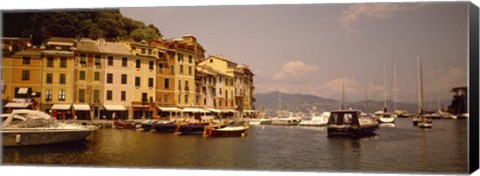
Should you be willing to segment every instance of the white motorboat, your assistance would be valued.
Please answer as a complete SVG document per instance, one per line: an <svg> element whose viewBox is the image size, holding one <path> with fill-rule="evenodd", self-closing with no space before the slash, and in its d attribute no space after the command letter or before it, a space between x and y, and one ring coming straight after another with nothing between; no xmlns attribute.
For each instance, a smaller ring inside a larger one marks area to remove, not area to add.
<svg viewBox="0 0 480 176"><path fill-rule="evenodd" d="M319 116L317 116L312 113L312 118L309 120L304 120L299 123L299 125L304 126L322 126L327 125L329 117L330 117L330 112L324 112Z"/></svg>
<svg viewBox="0 0 480 176"><path fill-rule="evenodd" d="M260 119L249 119L244 121L247 121L249 125L268 125L272 123L272 119L262 118L258 118Z"/></svg>
<svg viewBox="0 0 480 176"><path fill-rule="evenodd" d="M297 125L301 122L301 118L299 117L294 117L292 112L291 114L290 112L290 116L285 118L280 117L272 118L272 123L270 124L275 125Z"/></svg>
<svg viewBox="0 0 480 176"><path fill-rule="evenodd" d="M393 113L383 112L379 113L375 113L376 117L377 117L377 121L380 123L394 123L397 117L397 115Z"/></svg>
<svg viewBox="0 0 480 176"><path fill-rule="evenodd" d="M78 124L74 124L58 123L56 119L51 117L50 115L40 111L23 109L13 110L11 114L2 114L2 121L3 121L1 130L3 141L3 146L23 146L34 145L49 144L82 140L89 136L94 131L97 129L96 127Z"/></svg>

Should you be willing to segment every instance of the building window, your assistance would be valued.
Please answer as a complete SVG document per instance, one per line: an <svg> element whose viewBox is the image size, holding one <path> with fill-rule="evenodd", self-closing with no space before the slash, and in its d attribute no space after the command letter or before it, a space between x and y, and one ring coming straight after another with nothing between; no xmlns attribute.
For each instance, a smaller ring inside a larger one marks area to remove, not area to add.
<svg viewBox="0 0 480 176"><path fill-rule="evenodd" d="M164 87L165 89L169 89L169 78L164 78Z"/></svg>
<svg viewBox="0 0 480 176"><path fill-rule="evenodd" d="M191 55L187 56L189 57L189 63L192 63L192 56Z"/></svg>
<svg viewBox="0 0 480 176"><path fill-rule="evenodd" d="M62 84L66 84L66 74L60 74L59 77L59 83Z"/></svg>
<svg viewBox="0 0 480 176"><path fill-rule="evenodd" d="M127 84L127 75L126 74L122 74L121 77L121 84Z"/></svg>
<svg viewBox="0 0 480 176"><path fill-rule="evenodd" d="M101 56L99 55L95 55L95 65L101 65L101 61L99 60L101 60Z"/></svg>
<svg viewBox="0 0 480 176"><path fill-rule="evenodd" d="M148 101L148 97L147 99L148 95L147 93L142 93L142 102L147 102Z"/></svg>
<svg viewBox="0 0 480 176"><path fill-rule="evenodd" d="M31 59L30 57L23 57L23 65L30 65Z"/></svg>
<svg viewBox="0 0 480 176"><path fill-rule="evenodd" d="M204 98L204 104L202 105L206 105L207 104L207 100L208 99Z"/></svg>
<svg viewBox="0 0 480 176"><path fill-rule="evenodd" d="M65 68L67 67L67 58L62 57L61 59L60 57L60 67Z"/></svg>
<svg viewBox="0 0 480 176"><path fill-rule="evenodd" d="M164 94L164 103L168 103L168 94Z"/></svg>
<svg viewBox="0 0 480 176"><path fill-rule="evenodd" d="M54 58L50 57L48 57L47 60L47 67L54 67Z"/></svg>
<svg viewBox="0 0 480 176"><path fill-rule="evenodd" d="M113 56L108 56L107 63L107 65L112 66L113 66L114 62L112 61L114 61Z"/></svg>
<svg viewBox="0 0 480 176"><path fill-rule="evenodd" d="M79 102L83 103L84 101L85 103L85 89L79 89Z"/></svg>
<svg viewBox="0 0 480 176"><path fill-rule="evenodd" d="M170 73L173 74L175 73L175 71L174 67L175 69L174 65L171 65L170 68Z"/></svg>
<svg viewBox="0 0 480 176"><path fill-rule="evenodd" d="M178 90L181 90L181 80L178 80Z"/></svg>
<svg viewBox="0 0 480 176"><path fill-rule="evenodd" d="M163 63L159 63L158 66L158 72L161 73L163 72Z"/></svg>
<svg viewBox="0 0 480 176"><path fill-rule="evenodd" d="M145 48L141 48L141 52L142 54L146 54L146 49Z"/></svg>
<svg viewBox="0 0 480 176"><path fill-rule="evenodd" d="M128 67L128 59L126 57L122 57L122 67Z"/></svg>
<svg viewBox="0 0 480 176"><path fill-rule="evenodd" d="M60 90L59 91L59 95L58 100L61 101L65 101L66 97L65 92L66 91L62 89Z"/></svg>
<svg viewBox="0 0 480 176"><path fill-rule="evenodd" d="M152 49L148 49L148 55L151 55L152 53Z"/></svg>
<svg viewBox="0 0 480 176"><path fill-rule="evenodd" d="M183 74L183 65L180 65L179 71L180 69L180 74Z"/></svg>
<svg viewBox="0 0 480 176"><path fill-rule="evenodd" d="M189 95L185 95L185 104L188 104L189 100Z"/></svg>
<svg viewBox="0 0 480 176"><path fill-rule="evenodd" d="M149 61L149 68L150 70L154 70L154 62L153 61Z"/></svg>
<svg viewBox="0 0 480 176"><path fill-rule="evenodd" d="M113 94L114 93L110 90L107 90L106 95L106 99L108 100L112 100Z"/></svg>
<svg viewBox="0 0 480 176"><path fill-rule="evenodd" d="M213 63L213 59L210 59L210 63Z"/></svg>
<svg viewBox="0 0 480 176"><path fill-rule="evenodd" d="M219 95L222 95L222 88L219 88Z"/></svg>
<svg viewBox="0 0 480 176"><path fill-rule="evenodd" d="M98 89L94 89L93 93L93 97L94 101L98 102L100 99L100 90Z"/></svg>
<svg viewBox="0 0 480 176"><path fill-rule="evenodd" d="M79 74L79 80L85 80L86 78L85 71L80 71Z"/></svg>
<svg viewBox="0 0 480 176"><path fill-rule="evenodd" d="M47 89L45 94L46 96L46 100L48 101L52 100L52 90L48 89Z"/></svg>
<svg viewBox="0 0 480 176"><path fill-rule="evenodd" d="M126 91L121 91L121 101L126 101Z"/></svg>
<svg viewBox="0 0 480 176"><path fill-rule="evenodd" d="M188 80L185 80L185 91L189 91L189 87Z"/></svg>
<svg viewBox="0 0 480 176"><path fill-rule="evenodd" d="M136 68L139 69L141 68L141 60L137 59L136 62Z"/></svg>
<svg viewBox="0 0 480 176"><path fill-rule="evenodd" d="M94 80L96 81L100 81L100 72L94 72Z"/></svg>
<svg viewBox="0 0 480 176"><path fill-rule="evenodd" d="M53 74L51 73L47 73L46 76L46 83L52 84L53 82Z"/></svg>
<svg viewBox="0 0 480 176"><path fill-rule="evenodd" d="M139 77L135 77L135 86L140 87L141 85L141 78Z"/></svg>
<svg viewBox="0 0 480 176"><path fill-rule="evenodd" d="M30 70L22 70L22 80L30 80Z"/></svg>
<svg viewBox="0 0 480 176"><path fill-rule="evenodd" d="M152 78L148 78L148 86L150 87L154 87L154 79Z"/></svg>
<svg viewBox="0 0 480 176"><path fill-rule="evenodd" d="M179 105L181 102L181 96L182 95L178 94L178 100L177 98Z"/></svg>
<svg viewBox="0 0 480 176"><path fill-rule="evenodd" d="M112 84L113 82L113 74L111 73L107 73L107 83Z"/></svg>
<svg viewBox="0 0 480 176"><path fill-rule="evenodd" d="M80 64L86 64L86 54L80 54Z"/></svg>
<svg viewBox="0 0 480 176"><path fill-rule="evenodd" d="M189 66L189 71L188 69L189 75L192 75L192 66Z"/></svg>

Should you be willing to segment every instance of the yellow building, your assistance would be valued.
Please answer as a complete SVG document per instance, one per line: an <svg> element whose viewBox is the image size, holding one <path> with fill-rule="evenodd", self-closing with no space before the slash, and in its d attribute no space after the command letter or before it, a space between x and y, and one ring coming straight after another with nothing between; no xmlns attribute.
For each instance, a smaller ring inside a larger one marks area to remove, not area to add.
<svg viewBox="0 0 480 176"><path fill-rule="evenodd" d="M74 91L73 91L74 57L74 52L76 45L74 38L63 38L53 37L48 39L44 47L42 46L43 63L42 70L42 92L41 109L49 112L50 110L60 112L58 117L61 117L60 113L65 113L65 118L72 118L71 111L71 106L73 102L73 97Z"/></svg>
<svg viewBox="0 0 480 176"><path fill-rule="evenodd" d="M167 42L163 40L156 40L151 43L151 45L157 48L159 57L156 64L157 67L156 72L156 87L155 85L156 93L156 105L158 109L157 113L155 113L158 117L169 118L179 112L179 110L176 106L174 99L175 95L175 68L175 52L168 48L169 47Z"/></svg>
<svg viewBox="0 0 480 176"><path fill-rule="evenodd" d="M133 119L139 119L147 117L153 117L153 115L156 111L157 107L155 104L156 96L156 91L155 87L156 79L156 64L158 57L158 49L155 47L144 41L140 42L130 42L124 42L125 46L131 51L132 59L134 64L133 71L133 83L134 87L133 90L132 105L133 109Z"/></svg>
<svg viewBox="0 0 480 176"><path fill-rule="evenodd" d="M74 82L73 86L74 92L73 96L74 96L73 112L79 119L84 120L99 117L99 111L102 107L103 95L103 82L104 68L105 64L102 61L102 56L96 41L89 39L81 39L77 44L77 52L75 52L74 69L74 77L73 75Z"/></svg>
<svg viewBox="0 0 480 176"><path fill-rule="evenodd" d="M101 53L101 64L104 65L104 74L101 75L101 79L103 84L103 90L101 91L103 108L100 112L101 118L112 119L115 113L115 118L122 119L133 119L133 113L131 105L134 94L134 78L133 71L135 66L130 52L123 44L115 42L108 42L100 38L97 42L97 46Z"/></svg>

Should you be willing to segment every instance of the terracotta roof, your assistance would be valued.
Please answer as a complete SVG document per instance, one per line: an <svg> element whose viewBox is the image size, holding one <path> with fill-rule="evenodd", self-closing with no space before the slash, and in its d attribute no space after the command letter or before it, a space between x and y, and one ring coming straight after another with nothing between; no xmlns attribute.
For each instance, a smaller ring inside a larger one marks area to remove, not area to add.
<svg viewBox="0 0 480 176"><path fill-rule="evenodd" d="M14 57L21 57L25 56L36 57L41 57L41 50L39 49L25 49L27 50L22 50L16 53L15 53Z"/></svg>
<svg viewBox="0 0 480 176"><path fill-rule="evenodd" d="M77 47L78 51L82 52L86 52L99 53L101 52L97 45L96 41L89 39L83 39L78 42Z"/></svg>
<svg viewBox="0 0 480 176"><path fill-rule="evenodd" d="M124 55L130 55L130 52L123 44L114 42L106 42L106 41L102 44L97 43L97 46L99 50L103 53L115 54Z"/></svg>

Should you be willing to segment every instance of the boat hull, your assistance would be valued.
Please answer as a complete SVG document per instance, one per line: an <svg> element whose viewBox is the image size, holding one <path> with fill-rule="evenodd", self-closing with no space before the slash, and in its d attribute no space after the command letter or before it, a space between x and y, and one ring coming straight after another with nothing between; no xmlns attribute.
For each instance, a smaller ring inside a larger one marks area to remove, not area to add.
<svg viewBox="0 0 480 176"><path fill-rule="evenodd" d="M179 132L181 134L196 134L200 135L203 134L206 125L209 125L207 124L187 124L185 125L180 125L177 132Z"/></svg>
<svg viewBox="0 0 480 176"><path fill-rule="evenodd" d="M374 135L375 134L375 130L378 129L378 125L373 125L358 127L341 127L331 126L329 125L327 129L328 136L345 136L356 137L363 136Z"/></svg>
<svg viewBox="0 0 480 176"><path fill-rule="evenodd" d="M292 119L284 118L286 119L279 118L281 119L272 119L272 120L271 124L274 125L288 126L289 125L297 125L302 121L298 119Z"/></svg>
<svg viewBox="0 0 480 176"><path fill-rule="evenodd" d="M177 124L171 123L156 123L153 128L154 128L156 132L172 132L172 133L177 131Z"/></svg>
<svg viewBox="0 0 480 176"><path fill-rule="evenodd" d="M83 140L91 134L95 130L91 129L80 130L62 129L45 129L37 128L33 129L24 128L20 129L5 129L1 130L3 142L3 146L7 147L18 146L40 145L49 144L68 142L74 141Z"/></svg>
<svg viewBox="0 0 480 176"><path fill-rule="evenodd" d="M206 127L205 130L204 135L208 137L238 137L243 136L245 135L248 128L244 128L236 130L225 130L210 128Z"/></svg>

